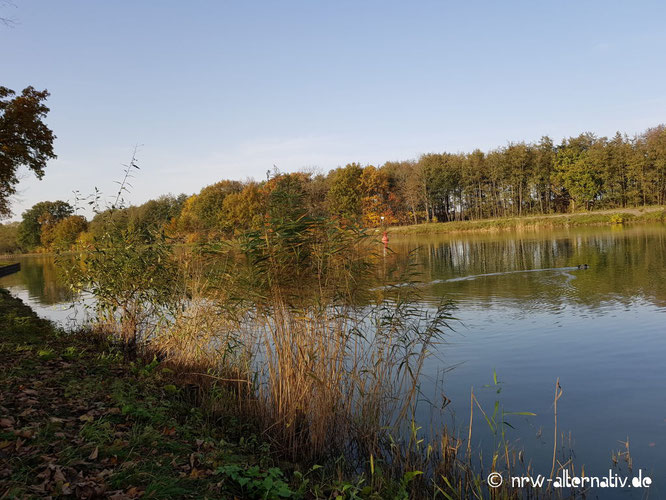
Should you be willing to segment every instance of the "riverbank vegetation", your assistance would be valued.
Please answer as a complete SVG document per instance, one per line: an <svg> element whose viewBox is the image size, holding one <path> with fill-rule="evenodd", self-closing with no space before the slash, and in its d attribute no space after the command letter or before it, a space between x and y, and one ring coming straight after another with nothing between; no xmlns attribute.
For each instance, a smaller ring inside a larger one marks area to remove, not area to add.
<svg viewBox="0 0 666 500"><path fill-rule="evenodd" d="M60 201L39 203L24 213L14 248L29 252L41 247L47 251L85 245L113 219L115 224L123 224L141 231L160 229L175 241L200 243L239 236L246 231L260 229L268 219L289 211L305 209L309 217L326 217L366 227L390 226L428 223L496 220L489 225L502 226L507 218L569 214L581 211L616 210L620 213L630 213L632 208L664 205L666 201L666 127L658 126L633 137L618 133L611 139L588 133L565 139L558 144L546 136L536 143L517 142L486 152L476 150L470 153L428 153L413 161L390 161L379 167L352 163L324 174L311 172L281 173L275 168L263 181L222 180L193 195L166 195L139 205L111 211L98 211L89 223L77 214L80 207L96 201L79 199L70 204ZM560 223L554 218L542 222L546 225ZM571 219L572 223L584 223L584 218Z"/></svg>

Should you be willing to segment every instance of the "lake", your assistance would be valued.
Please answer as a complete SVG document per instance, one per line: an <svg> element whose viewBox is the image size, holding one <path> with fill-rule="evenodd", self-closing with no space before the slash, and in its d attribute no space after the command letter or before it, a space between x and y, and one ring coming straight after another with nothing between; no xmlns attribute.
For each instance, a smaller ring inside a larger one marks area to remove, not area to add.
<svg viewBox="0 0 666 500"><path fill-rule="evenodd" d="M558 403L558 432L571 448L577 472L583 464L587 476L603 476L612 467L611 452L623 451L628 438L634 474L626 473L627 465L621 457L616 472L633 476L640 469L654 480L649 495L654 498L666 496L666 376L666 225L635 226L591 227L482 234L391 236L389 259L414 261L420 277L423 300L430 307L449 297L456 303L454 331L447 334L435 357L429 359L422 388L436 408L447 398L450 402L441 412L422 404L420 417L426 432L447 423L465 434L468 422L471 386L486 411L492 412L496 400L508 412L534 412L536 416L508 416L507 438L530 459L535 473L550 474L553 440L553 398L557 378L564 392ZM59 284L53 258L45 256L20 257L22 272L0 279L0 285L26 301L42 315L63 322L83 315L67 308L68 291ZM494 445L494 437L475 408L475 446L487 453ZM639 491L595 490L590 497L611 498L643 497ZM493 384L493 370L498 375L499 394ZM589 264L589 269L576 269L578 264Z"/></svg>

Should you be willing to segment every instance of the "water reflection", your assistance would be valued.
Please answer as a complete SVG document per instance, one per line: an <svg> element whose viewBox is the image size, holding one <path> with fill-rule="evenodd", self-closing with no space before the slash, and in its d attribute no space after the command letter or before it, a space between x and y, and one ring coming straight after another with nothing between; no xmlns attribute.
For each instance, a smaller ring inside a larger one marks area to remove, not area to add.
<svg viewBox="0 0 666 500"><path fill-rule="evenodd" d="M46 306L63 303L71 298L68 288L64 285L62 277L53 257L49 255L38 255L34 256L11 258L11 262L19 262L21 266L21 272L0 279L0 286L7 288L12 288L24 290L32 300Z"/></svg>
<svg viewBox="0 0 666 500"><path fill-rule="evenodd" d="M85 313L84 309L72 307L72 294L64 282L61 270L52 255L32 255L9 258L4 260L20 263L21 268L20 272L0 278L0 287L5 288L28 304L40 315L53 320L64 326L71 326L82 323Z"/></svg>
<svg viewBox="0 0 666 500"><path fill-rule="evenodd" d="M416 238L393 238L392 247L398 260L406 260L410 250L415 256L423 281L428 284L425 298L437 298L450 293L457 300L470 305L502 299L522 307L528 301L552 308L559 308L565 303L573 303L596 309L609 301L619 301L627 304L636 297L648 300L661 308L666 306L666 231L663 225L629 227L625 229L590 228L522 233L505 233L490 235L422 237ZM580 264L589 264L589 269L576 269ZM549 272L532 273L536 270L553 270Z"/></svg>

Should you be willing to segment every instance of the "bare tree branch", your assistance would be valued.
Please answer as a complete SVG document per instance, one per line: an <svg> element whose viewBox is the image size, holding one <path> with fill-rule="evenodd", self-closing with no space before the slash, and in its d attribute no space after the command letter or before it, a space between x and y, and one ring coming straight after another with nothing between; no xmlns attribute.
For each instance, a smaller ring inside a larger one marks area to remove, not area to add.
<svg viewBox="0 0 666 500"><path fill-rule="evenodd" d="M18 22L13 18L0 16L0 25L3 25L7 27L14 27ZM10 0L0 0L0 8L4 7L8 7L17 8L16 4L15 4Z"/></svg>

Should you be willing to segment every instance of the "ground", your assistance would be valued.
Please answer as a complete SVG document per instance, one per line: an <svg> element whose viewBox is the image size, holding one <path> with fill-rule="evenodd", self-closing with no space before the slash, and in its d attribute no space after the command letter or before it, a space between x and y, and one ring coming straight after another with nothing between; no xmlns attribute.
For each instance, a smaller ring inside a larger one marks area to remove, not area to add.
<svg viewBox="0 0 666 500"><path fill-rule="evenodd" d="M250 428L229 417L215 419L195 404L191 390L174 382L174 375L154 362L127 362L120 353L107 345L97 344L88 336L63 334L47 321L38 318L30 308L0 289L0 479L0 498L46 498L50 497L127 499L140 498L301 498L308 481L292 468L286 483L285 474Z"/></svg>

